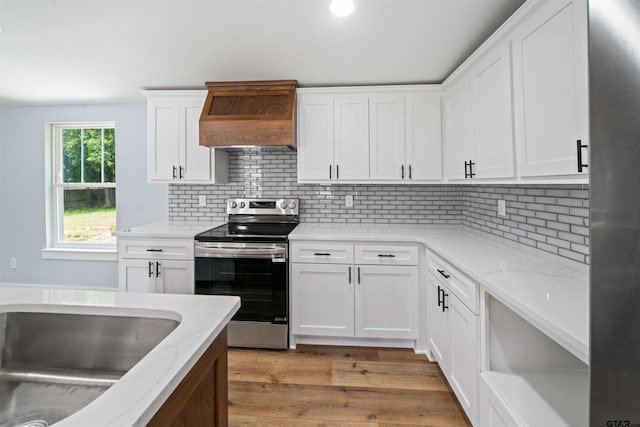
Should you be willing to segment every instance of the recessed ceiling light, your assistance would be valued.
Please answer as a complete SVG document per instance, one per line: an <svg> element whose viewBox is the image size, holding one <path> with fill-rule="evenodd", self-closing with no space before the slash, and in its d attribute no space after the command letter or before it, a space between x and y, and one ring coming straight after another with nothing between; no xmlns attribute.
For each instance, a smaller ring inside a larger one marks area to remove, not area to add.
<svg viewBox="0 0 640 427"><path fill-rule="evenodd" d="M332 0L330 4L330 9L333 14L339 17L345 17L349 15L354 11L355 6L353 0Z"/></svg>

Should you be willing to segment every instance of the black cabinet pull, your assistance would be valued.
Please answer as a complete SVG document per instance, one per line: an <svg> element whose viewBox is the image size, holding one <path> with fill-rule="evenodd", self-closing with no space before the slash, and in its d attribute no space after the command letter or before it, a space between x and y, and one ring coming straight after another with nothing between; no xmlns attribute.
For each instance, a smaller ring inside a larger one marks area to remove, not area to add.
<svg viewBox="0 0 640 427"><path fill-rule="evenodd" d="M325 252L327 253L323 253L317 252L313 254L316 256L331 256L331 253Z"/></svg>
<svg viewBox="0 0 640 427"><path fill-rule="evenodd" d="M351 266L349 266L348 269L348 283L350 284L352 282L351 273Z"/></svg>
<svg viewBox="0 0 640 427"><path fill-rule="evenodd" d="M360 284L361 282L360 271L360 267L358 267L357 270L357 283Z"/></svg>
<svg viewBox="0 0 640 427"><path fill-rule="evenodd" d="M437 303L438 307L440 307L442 303L441 296L441 292L443 292L442 288L438 285L437 289L438 293L438 299Z"/></svg>
<svg viewBox="0 0 640 427"><path fill-rule="evenodd" d="M148 277L152 277L153 275L153 262L148 262Z"/></svg>
<svg viewBox="0 0 640 427"><path fill-rule="evenodd" d="M177 177L177 170L176 166L173 166L173 179L176 179Z"/></svg>
<svg viewBox="0 0 640 427"><path fill-rule="evenodd" d="M475 177L476 174L473 171L473 166L476 164L470 160L469 163L469 178L471 178Z"/></svg>
<svg viewBox="0 0 640 427"><path fill-rule="evenodd" d="M184 170L183 166L180 166L179 169L179 179L183 179L184 177Z"/></svg>
<svg viewBox="0 0 640 427"><path fill-rule="evenodd" d="M590 166L587 164L583 164L582 153L582 149L589 147L585 144L582 144L581 140L577 140L577 160L578 172L583 172L583 168L586 168Z"/></svg>
<svg viewBox="0 0 640 427"><path fill-rule="evenodd" d="M329 165L329 178L332 179L332 165Z"/></svg>
<svg viewBox="0 0 640 427"><path fill-rule="evenodd" d="M339 166L337 163L336 168L336 179L339 179Z"/></svg>
<svg viewBox="0 0 640 427"><path fill-rule="evenodd" d="M156 262L156 277L159 277L160 275L160 263L158 262Z"/></svg>
<svg viewBox="0 0 640 427"><path fill-rule="evenodd" d="M464 175L465 174L464 178L467 179L469 177L468 170L469 162L465 161L464 163L465 169Z"/></svg>
<svg viewBox="0 0 640 427"><path fill-rule="evenodd" d="M158 249L150 248L145 250L148 252L163 252L163 249Z"/></svg>
<svg viewBox="0 0 640 427"><path fill-rule="evenodd" d="M447 279L450 278L450 275L447 275L444 270L437 269L437 270L441 275Z"/></svg>
<svg viewBox="0 0 640 427"><path fill-rule="evenodd" d="M449 294L445 293L443 288L442 293L442 311L445 312L445 310L449 308L446 304L445 298L449 296Z"/></svg>
<svg viewBox="0 0 640 427"><path fill-rule="evenodd" d="M393 254L378 254L378 257L385 258L395 258L395 255Z"/></svg>
<svg viewBox="0 0 640 427"><path fill-rule="evenodd" d="M404 179L404 165L401 165L401 179Z"/></svg>
<svg viewBox="0 0 640 427"><path fill-rule="evenodd" d="M412 167L410 164L408 167L408 178L411 179L412 179Z"/></svg>

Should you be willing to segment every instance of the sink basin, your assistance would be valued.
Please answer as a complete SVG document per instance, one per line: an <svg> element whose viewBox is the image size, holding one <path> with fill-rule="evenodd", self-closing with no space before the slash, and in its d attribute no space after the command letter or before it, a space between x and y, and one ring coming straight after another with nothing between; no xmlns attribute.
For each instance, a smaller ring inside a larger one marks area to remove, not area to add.
<svg viewBox="0 0 640 427"><path fill-rule="evenodd" d="M21 312L0 313L0 427L46 427L67 417L91 402L102 394L178 326L178 321L160 318L98 315Z"/></svg>

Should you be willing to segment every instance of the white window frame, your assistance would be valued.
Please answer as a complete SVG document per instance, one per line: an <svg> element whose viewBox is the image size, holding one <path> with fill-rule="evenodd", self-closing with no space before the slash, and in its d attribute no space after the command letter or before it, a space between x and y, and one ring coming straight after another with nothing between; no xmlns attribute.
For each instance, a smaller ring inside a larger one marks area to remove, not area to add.
<svg viewBox="0 0 640 427"><path fill-rule="evenodd" d="M63 163L62 130L67 129L86 129L115 128L115 122L95 121L97 122L79 122L45 123L45 167L46 189L46 228L47 232L46 247L42 252L43 258L50 259L79 259L113 261L117 261L117 249L116 242L109 243L89 242L64 242L62 234L63 230L64 212L63 190L67 188L77 189L86 188L116 188L116 183L63 183Z"/></svg>

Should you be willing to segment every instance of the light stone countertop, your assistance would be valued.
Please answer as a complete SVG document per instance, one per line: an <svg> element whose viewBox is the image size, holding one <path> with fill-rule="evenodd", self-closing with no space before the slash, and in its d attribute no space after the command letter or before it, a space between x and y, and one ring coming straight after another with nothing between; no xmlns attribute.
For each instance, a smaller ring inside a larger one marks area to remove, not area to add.
<svg viewBox="0 0 640 427"><path fill-rule="evenodd" d="M580 263L459 226L450 226L405 224L335 224L301 223L289 236L290 241L310 240L315 241L353 241L419 243L448 261L480 284L481 288L507 306L584 362L589 364L589 266Z"/></svg>
<svg viewBox="0 0 640 427"><path fill-rule="evenodd" d="M146 238L158 238L193 239L195 235L226 223L226 221L218 222L180 222L163 221L130 228L116 230L113 234L119 237Z"/></svg>
<svg viewBox="0 0 640 427"><path fill-rule="evenodd" d="M147 294L11 286L0 288L0 312L20 311L134 316L166 318L181 321L176 328L118 381L94 401L67 418L54 425L61 427L114 427L145 426L227 324L240 306L240 297L191 295Z"/></svg>

